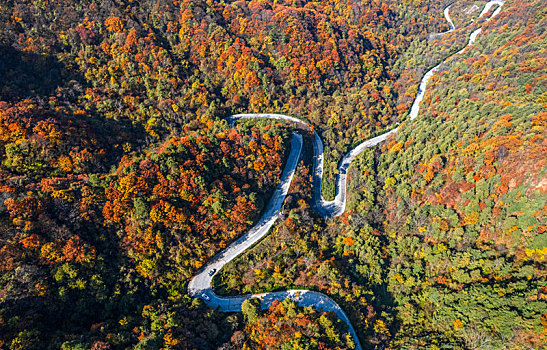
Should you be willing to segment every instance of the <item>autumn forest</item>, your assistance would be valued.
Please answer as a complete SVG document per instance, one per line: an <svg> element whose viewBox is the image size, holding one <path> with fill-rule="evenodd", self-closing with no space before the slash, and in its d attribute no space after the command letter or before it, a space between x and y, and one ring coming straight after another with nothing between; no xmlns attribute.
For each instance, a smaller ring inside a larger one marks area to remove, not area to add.
<svg viewBox="0 0 547 350"><path fill-rule="evenodd" d="M546 349L547 335L547 12L544 0L496 0L486 9L487 0L139 0L0 0L0 349L200 349L338 349ZM324 161L320 194L326 203L340 203L337 181L347 173L342 214L330 217L317 210L317 136L322 140ZM343 156L363 142L385 134L378 143L362 149L347 168L338 168ZM300 123L274 118L225 119L241 113L274 113L298 118ZM227 260L225 249L241 244L262 229L264 236ZM206 293L190 289L202 275L211 281ZM418 116L410 119L411 106L419 93L424 93ZM439 63L424 92L420 85L423 75ZM267 299L291 290L302 291L289 297ZM274 218L266 217L280 197L279 209ZM234 313L227 305L244 296ZM211 270L208 265L224 259L221 268ZM301 153L296 153L296 135L301 136ZM471 46L469 36L479 33Z"/></svg>

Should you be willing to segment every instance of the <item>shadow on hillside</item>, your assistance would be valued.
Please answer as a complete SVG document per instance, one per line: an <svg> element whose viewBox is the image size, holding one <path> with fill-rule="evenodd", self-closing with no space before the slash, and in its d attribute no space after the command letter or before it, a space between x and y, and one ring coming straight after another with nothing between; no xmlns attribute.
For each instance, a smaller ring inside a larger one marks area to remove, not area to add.
<svg viewBox="0 0 547 350"><path fill-rule="evenodd" d="M9 101L38 96L43 96L52 95L55 91L57 87L64 85L71 80L81 80L69 72L64 65L53 56L41 55L19 51L10 46L0 45L0 100Z"/></svg>
<svg viewBox="0 0 547 350"><path fill-rule="evenodd" d="M56 96L60 101L60 105L66 105L83 109L77 102L78 98L86 90L86 79L77 71L71 70L54 56L43 55L20 51L10 46L0 44L0 101L15 102L28 98L35 100L38 104L48 109L48 101L51 96ZM131 144L134 151L142 147L146 134L142 126L134 124L128 119L118 120L108 119L92 110L88 110L88 114L83 116L71 116L67 117L47 111L54 118L58 120L63 125L67 123L64 119L78 120L78 124L90 126L107 152L109 160L104 166L104 172L110 165L115 165L122 154L120 144L127 142Z"/></svg>

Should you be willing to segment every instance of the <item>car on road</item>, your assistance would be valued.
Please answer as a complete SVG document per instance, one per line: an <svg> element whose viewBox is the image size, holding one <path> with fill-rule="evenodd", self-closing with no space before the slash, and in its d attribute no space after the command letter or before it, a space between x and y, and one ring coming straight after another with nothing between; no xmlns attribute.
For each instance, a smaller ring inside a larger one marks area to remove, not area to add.
<svg viewBox="0 0 547 350"><path fill-rule="evenodd" d="M217 270L215 269L213 269L209 271L208 274L209 276L213 276Z"/></svg>
<svg viewBox="0 0 547 350"><path fill-rule="evenodd" d="M210 299L210 297L208 295L204 294L201 295L204 300L209 301Z"/></svg>

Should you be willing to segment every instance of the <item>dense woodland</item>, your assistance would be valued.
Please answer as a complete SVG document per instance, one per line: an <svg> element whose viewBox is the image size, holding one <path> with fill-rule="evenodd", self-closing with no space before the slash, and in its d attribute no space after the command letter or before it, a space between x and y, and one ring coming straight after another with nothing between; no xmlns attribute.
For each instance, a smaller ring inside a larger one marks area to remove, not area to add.
<svg viewBox="0 0 547 350"><path fill-rule="evenodd" d="M339 218L325 221L311 210L312 135L304 130L304 153L282 213L270 235L221 270L214 280L218 293L229 295L300 287L328 293L346 311L365 348L541 349L547 341L547 140L547 12L542 0L508 0L498 17L485 25L475 47L448 60L429 84L419 117L411 122L405 120L423 72L466 44L468 33L484 24L477 17L486 1L456 1L450 11L457 30L443 36L448 27L441 11L450 1L400 0L297 1L275 0L237 1L184 0L180 1L22 1L0 0L0 349L353 349L355 344L337 315L300 307L288 300L261 311L253 299L245 303L241 314L221 314L186 294L188 281L201 265L254 225L280 178L294 126L275 121L225 123L224 116L245 112L275 112L296 116L311 123L325 141L325 197L333 197L337 162L353 145L400 122L400 132L381 146L364 151L349 167L348 210Z"/></svg>

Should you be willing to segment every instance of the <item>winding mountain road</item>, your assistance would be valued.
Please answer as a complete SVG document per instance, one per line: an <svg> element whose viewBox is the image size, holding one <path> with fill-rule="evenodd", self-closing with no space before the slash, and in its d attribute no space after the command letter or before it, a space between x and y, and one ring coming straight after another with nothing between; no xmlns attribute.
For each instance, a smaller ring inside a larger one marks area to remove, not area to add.
<svg viewBox="0 0 547 350"><path fill-rule="evenodd" d="M444 34L452 32L455 28L454 24L449 14L450 8L453 5L451 4L444 9L443 13L447 22L448 22L449 26L450 29L446 32L442 34Z"/></svg>
<svg viewBox="0 0 547 350"><path fill-rule="evenodd" d="M255 226L225 249L211 259L199 269L188 285L188 291L190 295L203 299L206 304L223 312L240 312L243 301L253 297L259 298L263 309L268 308L274 300L283 300L289 298L301 306L313 306L320 311L332 311L348 325L348 329L354 340L356 349L362 349L359 339L348 317L335 301L324 294L317 292L305 290L291 290L233 297L222 297L215 294L212 288L212 280L215 274L228 263L244 251L262 239L268 232L279 216L281 208L287 194L296 168L301 155L302 143L302 136L293 132L291 143L291 150L279 183L272 196L261 218ZM352 161L366 148L372 147L382 142L397 132L397 127L383 134L364 141L345 155L340 162L336 182L336 190L335 199L327 202L321 195L324 157L322 140L315 131L313 144L314 156L313 190L312 197L314 211L323 217L328 218L339 216L346 210L346 193L347 171ZM416 119L429 80L446 60L465 51L467 47L473 45L482 28L478 28L470 36L468 45L461 50L447 58L427 72L421 80L417 95L409 112L410 120ZM311 126L305 121L289 116L278 114L240 114L231 116L225 119L232 125L239 119L263 118L283 120L299 124L310 130ZM499 5L487 21L491 19L499 13L504 2L500 0L493 0L486 4L479 18L490 11L493 6ZM450 5L444 9L444 14L450 28L445 34L455 29L449 14Z"/></svg>

